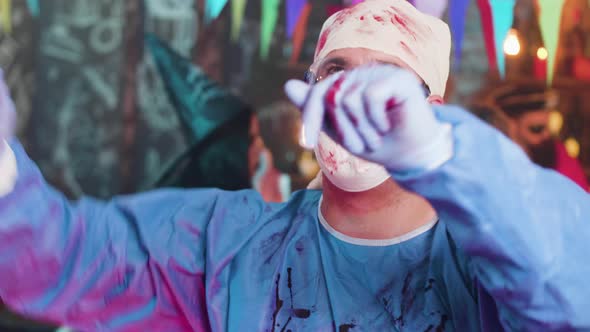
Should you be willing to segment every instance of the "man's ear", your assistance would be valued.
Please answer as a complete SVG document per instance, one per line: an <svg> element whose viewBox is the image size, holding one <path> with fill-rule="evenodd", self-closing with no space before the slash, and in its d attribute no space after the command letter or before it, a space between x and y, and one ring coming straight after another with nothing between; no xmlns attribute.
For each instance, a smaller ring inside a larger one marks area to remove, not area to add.
<svg viewBox="0 0 590 332"><path fill-rule="evenodd" d="M433 105L443 105L445 104L444 100L441 96L437 95L432 95L427 98L427 100L428 102Z"/></svg>

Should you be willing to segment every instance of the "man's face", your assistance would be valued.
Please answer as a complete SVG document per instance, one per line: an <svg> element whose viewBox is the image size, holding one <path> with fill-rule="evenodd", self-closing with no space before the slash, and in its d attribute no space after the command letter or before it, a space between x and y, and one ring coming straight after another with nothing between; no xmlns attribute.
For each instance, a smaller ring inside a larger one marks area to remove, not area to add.
<svg viewBox="0 0 590 332"><path fill-rule="evenodd" d="M345 48L332 51L321 62L313 74L315 81L320 81L333 74L343 71L351 70L360 66L372 64L388 64L403 68L413 73L423 84L425 92L425 96L428 97L430 102L439 104L443 102L441 96L430 96L430 91L428 87L412 68L397 57L377 51L364 48Z"/></svg>
<svg viewBox="0 0 590 332"><path fill-rule="evenodd" d="M380 165L368 162L352 155L346 150L325 135L321 135L315 152L325 177L342 190L351 192L368 190L384 184L390 174ZM320 62L314 65L314 74L307 77L308 82L313 84L341 71L348 71L363 65L378 64L388 64L403 68L413 73L419 80L424 82L408 65L397 57L380 52L362 48L345 48L332 51ZM437 96L431 96L428 86L423 83L424 91L424 99L428 98L430 103L442 103L442 98Z"/></svg>
<svg viewBox="0 0 590 332"><path fill-rule="evenodd" d="M390 64L408 69L409 70L414 71L398 58L384 53L363 48L346 48L344 49L334 50L321 62L317 72L318 78L324 78L338 72L343 71L350 70L360 66L373 63Z"/></svg>

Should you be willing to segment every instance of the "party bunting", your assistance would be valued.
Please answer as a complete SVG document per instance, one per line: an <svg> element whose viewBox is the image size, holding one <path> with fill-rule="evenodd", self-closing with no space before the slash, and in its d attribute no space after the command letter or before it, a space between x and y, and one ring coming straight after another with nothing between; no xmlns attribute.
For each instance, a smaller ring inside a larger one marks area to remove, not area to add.
<svg viewBox="0 0 590 332"><path fill-rule="evenodd" d="M489 0L491 9L494 31L494 39L497 64L501 79L505 77L505 57L503 47L504 42L508 33L512 26L513 22L513 16L515 0Z"/></svg>
<svg viewBox="0 0 590 332"><path fill-rule="evenodd" d="M494 30L491 7L489 0L477 0L481 21L482 29L484 37L484 42L488 59L490 71L497 70L496 47L494 40Z"/></svg>
<svg viewBox="0 0 590 332"><path fill-rule="evenodd" d="M551 85L554 75L555 57L558 45L561 17L564 1L565 0L538 0L538 2L540 9L539 23L544 44L544 46L548 52L547 65L547 83Z"/></svg>
<svg viewBox="0 0 590 332"><path fill-rule="evenodd" d="M262 59L266 60L268 58L272 37L275 29L279 14L280 0L262 0L262 12L261 25L260 48L260 52Z"/></svg>
<svg viewBox="0 0 590 332"><path fill-rule="evenodd" d="M287 0L285 8L286 8L286 26L288 39L292 37L296 25L300 19L303 10L307 3L307 0Z"/></svg>
<svg viewBox="0 0 590 332"><path fill-rule="evenodd" d="M297 23L294 29L293 38L293 49L289 63L293 65L297 63L299 59L301 53L305 38L307 30L308 20L311 13L312 7L311 3L307 3L304 7Z"/></svg>
<svg viewBox="0 0 590 332"><path fill-rule="evenodd" d="M450 23L450 27L453 38L455 48L454 52L455 63L458 67L459 63L460 65L463 40L465 25L465 21L469 4L469 0L451 0L450 3L449 13Z"/></svg>
<svg viewBox="0 0 590 332"><path fill-rule="evenodd" d="M232 17L231 30L231 38L235 43L239 37L242 25L245 12L246 4L247 0L232 0L231 5L231 13Z"/></svg>
<svg viewBox="0 0 590 332"><path fill-rule="evenodd" d="M448 2L447 0L413 0L415 1L410 1L416 8L422 12L436 17L441 18L447 8Z"/></svg>
<svg viewBox="0 0 590 332"><path fill-rule="evenodd" d="M12 30L11 15L11 0L0 0L0 19L2 24L2 28L5 33L10 34Z"/></svg>
<svg viewBox="0 0 590 332"><path fill-rule="evenodd" d="M214 20L219 16L226 5L227 4L227 0L206 0L205 5L205 21L207 24Z"/></svg>
<svg viewBox="0 0 590 332"><path fill-rule="evenodd" d="M37 17L39 16L40 12L40 7L39 0L27 0L27 5L30 12L32 16Z"/></svg>

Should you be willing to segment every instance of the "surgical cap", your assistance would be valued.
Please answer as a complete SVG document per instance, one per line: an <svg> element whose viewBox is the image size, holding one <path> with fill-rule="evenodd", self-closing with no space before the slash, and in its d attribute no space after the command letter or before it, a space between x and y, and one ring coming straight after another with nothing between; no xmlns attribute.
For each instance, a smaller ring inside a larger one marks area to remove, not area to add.
<svg viewBox="0 0 590 332"><path fill-rule="evenodd" d="M314 61L311 70L316 71L324 58L332 51L347 48L364 48L385 53L397 57L417 73L429 87L432 94L444 96L450 65L451 36L447 24L435 17L422 13L405 0L367 0L352 7L343 10L334 14L324 23L315 52Z"/></svg>

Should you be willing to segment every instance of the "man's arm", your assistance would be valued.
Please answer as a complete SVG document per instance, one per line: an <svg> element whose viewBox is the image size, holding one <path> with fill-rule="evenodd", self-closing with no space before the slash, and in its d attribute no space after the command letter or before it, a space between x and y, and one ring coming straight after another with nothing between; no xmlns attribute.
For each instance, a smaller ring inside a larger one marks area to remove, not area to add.
<svg viewBox="0 0 590 332"><path fill-rule="evenodd" d="M321 130L325 129L332 138L360 157L385 166L399 183L428 199L434 206L460 248L473 259L477 280L497 303L501 320L506 329L518 331L590 330L590 290L585 279L590 273L588 258L590 250L590 196L571 181L553 171L541 169L530 162L522 150L497 131L461 109L441 106L435 112L427 102L414 75L395 66L373 65L330 76L312 87L300 82L289 82L285 89L292 101L302 109L307 142L314 145ZM365 139L367 131L372 131L371 137L380 136L379 141L370 143Z"/></svg>
<svg viewBox="0 0 590 332"><path fill-rule="evenodd" d="M239 206L247 193L231 194L215 190L177 191L160 191L142 195L117 198L108 203L86 198L74 204L46 184L37 167L28 158L20 145L15 142L10 146L16 158L18 177L13 189L0 198L0 297L12 310L30 317L62 324L81 330L116 331L179 331L184 330L205 331L210 329L207 306L214 296L208 293L205 270L214 271L227 256L218 257L215 248L207 245L209 236L208 222L213 219L233 218L231 212L222 211L224 206ZM253 219L257 211L257 200L251 199ZM1 176L6 169L0 169Z"/></svg>
<svg viewBox="0 0 590 332"><path fill-rule="evenodd" d="M460 248L472 258L476 278L497 303L502 324L509 330L522 331L582 330L590 329L590 290L585 279L590 273L588 258L590 250L590 196L567 178L555 172L535 166L516 145L500 133L461 109L450 107L441 107L436 110L439 120L453 125L454 153L450 160L435 170L404 174L394 173L396 180L408 188L427 198L434 206Z"/></svg>

